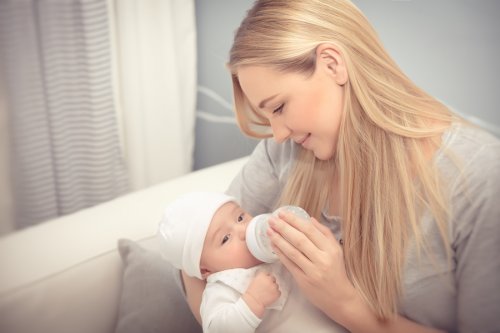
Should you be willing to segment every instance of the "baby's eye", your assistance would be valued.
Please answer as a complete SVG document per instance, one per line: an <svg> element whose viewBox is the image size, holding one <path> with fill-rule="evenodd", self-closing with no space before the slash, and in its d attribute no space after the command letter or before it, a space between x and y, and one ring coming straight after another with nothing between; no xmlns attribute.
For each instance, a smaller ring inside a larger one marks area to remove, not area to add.
<svg viewBox="0 0 500 333"><path fill-rule="evenodd" d="M237 221L238 222L242 222L244 218L244 213L243 213L239 215Z"/></svg>
<svg viewBox="0 0 500 333"><path fill-rule="evenodd" d="M230 238L230 234L228 234L224 236L222 240L221 245L225 244Z"/></svg>

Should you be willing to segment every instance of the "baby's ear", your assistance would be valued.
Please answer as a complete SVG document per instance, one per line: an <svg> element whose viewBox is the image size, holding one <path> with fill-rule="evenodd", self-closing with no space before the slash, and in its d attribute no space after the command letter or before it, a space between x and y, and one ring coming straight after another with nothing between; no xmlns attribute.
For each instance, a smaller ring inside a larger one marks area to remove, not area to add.
<svg viewBox="0 0 500 333"><path fill-rule="evenodd" d="M200 270L202 278L204 279L202 280L206 280L208 277L212 272L209 270L205 268L201 268Z"/></svg>

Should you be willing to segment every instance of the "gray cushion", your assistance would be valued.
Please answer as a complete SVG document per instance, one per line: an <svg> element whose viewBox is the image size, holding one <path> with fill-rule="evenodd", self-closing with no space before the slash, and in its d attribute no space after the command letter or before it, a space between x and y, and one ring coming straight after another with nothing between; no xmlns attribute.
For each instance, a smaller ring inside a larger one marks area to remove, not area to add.
<svg viewBox="0 0 500 333"><path fill-rule="evenodd" d="M119 239L118 248L124 264L124 269L117 324L115 333L168 332L201 332L201 328L190 311L183 294L176 280L179 271L172 266L157 253L146 249L129 239Z"/></svg>

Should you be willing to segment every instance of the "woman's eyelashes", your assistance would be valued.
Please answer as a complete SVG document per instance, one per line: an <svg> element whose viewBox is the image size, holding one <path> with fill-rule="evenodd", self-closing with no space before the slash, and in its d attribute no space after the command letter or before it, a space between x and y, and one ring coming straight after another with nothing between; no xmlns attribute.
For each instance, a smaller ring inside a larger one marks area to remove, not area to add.
<svg viewBox="0 0 500 333"><path fill-rule="evenodd" d="M273 114L281 114L283 110L284 106L284 104L281 104L279 107L274 110L273 109Z"/></svg>

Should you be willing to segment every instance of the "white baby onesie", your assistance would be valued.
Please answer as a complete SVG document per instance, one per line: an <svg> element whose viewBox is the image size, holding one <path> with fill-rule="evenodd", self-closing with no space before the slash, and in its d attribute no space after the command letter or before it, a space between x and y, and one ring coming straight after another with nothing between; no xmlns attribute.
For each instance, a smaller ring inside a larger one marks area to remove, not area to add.
<svg viewBox="0 0 500 333"><path fill-rule="evenodd" d="M207 285L204 292L200 311L202 318L203 329L204 333L213 332L251 332L270 332L277 333L302 332L306 330L320 333L325 332L347 332L342 327L334 322L307 301L293 281L292 277L280 263L264 264L248 269L232 269L212 274L207 278ZM281 292L280 297L270 306L266 309L263 319L258 318L250 309L241 297L258 270L264 270L270 272L275 276Z"/></svg>

